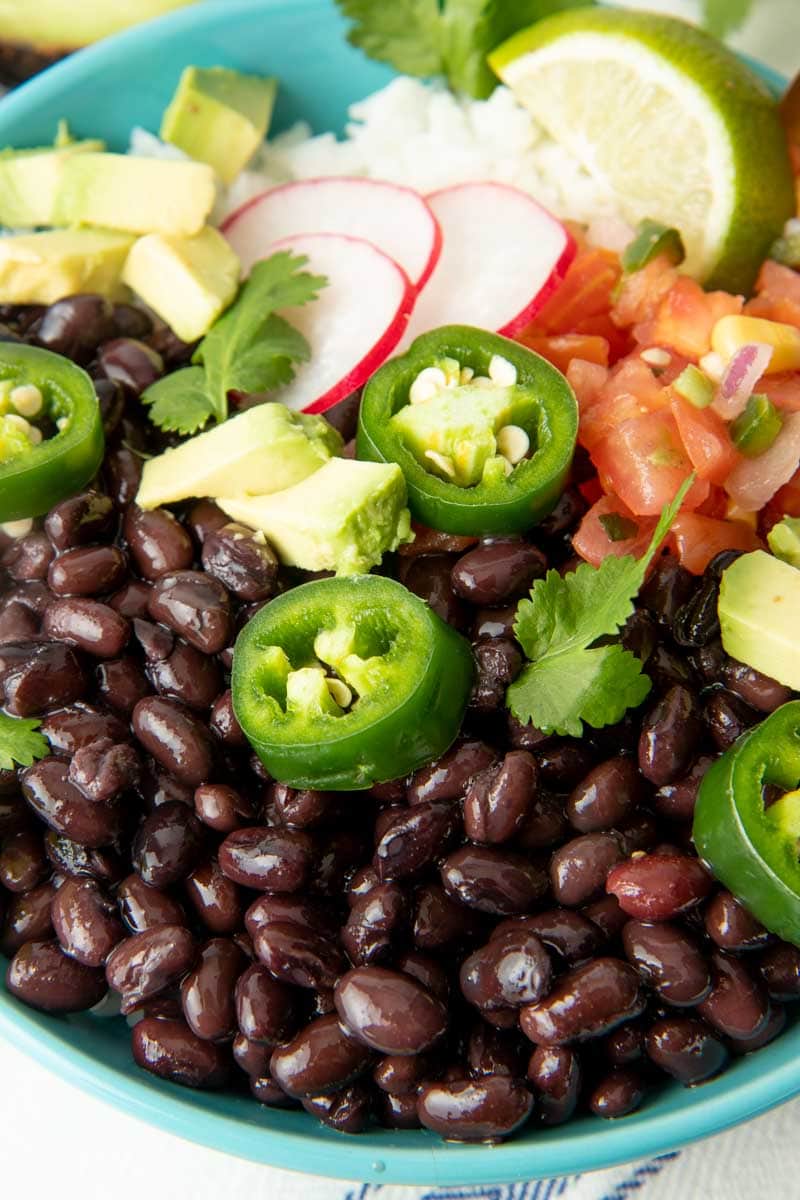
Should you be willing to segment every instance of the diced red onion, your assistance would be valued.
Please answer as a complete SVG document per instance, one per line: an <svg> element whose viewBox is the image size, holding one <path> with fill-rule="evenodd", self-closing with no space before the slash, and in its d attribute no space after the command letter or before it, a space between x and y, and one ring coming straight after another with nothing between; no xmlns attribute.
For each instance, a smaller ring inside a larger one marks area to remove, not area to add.
<svg viewBox="0 0 800 1200"><path fill-rule="evenodd" d="M733 501L746 511L751 512L759 510L770 500L777 490L790 480L800 466L800 412L785 414L782 428L771 447L757 457L744 459L734 468L725 484L725 489Z"/></svg>
<svg viewBox="0 0 800 1200"><path fill-rule="evenodd" d="M743 346L732 356L725 369L712 407L724 420L732 420L741 414L754 391L757 384L770 362L774 350L770 345L759 343L750 343Z"/></svg>

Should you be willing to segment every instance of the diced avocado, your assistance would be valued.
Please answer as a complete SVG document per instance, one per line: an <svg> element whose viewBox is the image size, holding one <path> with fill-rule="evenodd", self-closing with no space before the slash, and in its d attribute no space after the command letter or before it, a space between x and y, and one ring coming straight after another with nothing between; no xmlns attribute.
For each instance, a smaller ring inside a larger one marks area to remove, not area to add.
<svg viewBox="0 0 800 1200"><path fill-rule="evenodd" d="M219 498L217 502L232 519L263 532L285 564L312 571L331 570L344 575L366 572L381 561L382 556L410 538L410 515L406 505L406 492L403 474L397 464L365 462L333 457L319 470L295 486L269 496L233 497Z"/></svg>
<svg viewBox="0 0 800 1200"><path fill-rule="evenodd" d="M762 551L758 550L739 557L723 572L718 607L723 647L729 655L795 690L800 690L800 570Z"/></svg>
<svg viewBox="0 0 800 1200"><path fill-rule="evenodd" d="M122 270L133 241L131 236L103 229L79 229L75 230L57 230L0 237L0 303L19 304L50 304L65 296L83 292L98 293L113 299L128 294L121 282Z"/></svg>
<svg viewBox="0 0 800 1200"><path fill-rule="evenodd" d="M323 417L292 412L279 403L270 402L255 406L144 463L140 487L136 499L140 507L148 509L192 497L243 497L254 494L261 496L292 487L319 469L342 448L342 438Z"/></svg>
<svg viewBox="0 0 800 1200"><path fill-rule="evenodd" d="M128 257L122 278L174 331L184 341L190 343L203 336L236 295L240 273L240 261L224 237L207 225L200 233L190 237L170 236L156 233L143 236L136 241Z"/></svg>
<svg viewBox="0 0 800 1200"><path fill-rule="evenodd" d="M214 204L216 192L214 172L207 164L107 153L87 153L70 156L63 165L61 183L54 208L54 223L60 225L90 225L142 234L156 232L171 235L190 236L200 232Z"/></svg>
<svg viewBox="0 0 800 1200"><path fill-rule="evenodd" d="M56 148L46 148L16 152L3 152L0 156L0 224L9 228L31 228L54 224L55 205L65 163L71 156L104 151L104 144L96 139L69 143Z"/></svg>
<svg viewBox="0 0 800 1200"><path fill-rule="evenodd" d="M778 558L796 568L800 568L800 519L786 516L770 530L767 536L767 540L772 553Z"/></svg>
<svg viewBox="0 0 800 1200"><path fill-rule="evenodd" d="M480 386L469 383L457 387L445 389L424 402L405 405L391 419L391 424L399 434L407 448L424 468L439 474L443 473L429 453L441 456L453 467L447 471L451 481L462 486L470 486L480 481L486 462L497 453L495 432L512 420L515 387Z"/></svg>
<svg viewBox="0 0 800 1200"><path fill-rule="evenodd" d="M272 114L277 86L276 79L244 74L220 67L202 68L191 66L184 70L174 96L163 117L160 133L162 139L180 148L193 159L209 164L226 184L230 183L249 161L265 137Z"/></svg>

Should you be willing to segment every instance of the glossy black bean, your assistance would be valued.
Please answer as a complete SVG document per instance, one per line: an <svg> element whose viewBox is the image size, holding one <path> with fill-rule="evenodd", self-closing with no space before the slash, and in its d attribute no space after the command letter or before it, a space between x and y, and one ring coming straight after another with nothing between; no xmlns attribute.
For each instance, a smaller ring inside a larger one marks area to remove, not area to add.
<svg viewBox="0 0 800 1200"><path fill-rule="evenodd" d="M453 591L451 576L454 559L452 554L431 554L405 560L400 571L401 581L406 588L426 601L435 613L449 624L460 630L465 631L469 624L469 613L464 601Z"/></svg>
<svg viewBox="0 0 800 1200"><path fill-rule="evenodd" d="M516 1030L505 1030L496 1028L479 1018L471 1028L465 1049L465 1059L472 1077L502 1074L518 1079L524 1075L527 1050L525 1041ZM432 1070L426 1077L430 1080L436 1076Z"/></svg>
<svg viewBox="0 0 800 1200"><path fill-rule="evenodd" d="M664 625L671 626L677 613L693 594L696 584L695 578L686 570L672 554L664 554L656 560L653 570L640 592L639 602Z"/></svg>
<svg viewBox="0 0 800 1200"><path fill-rule="evenodd" d="M706 575L694 592L675 613L672 625L672 635L679 646L690 648L706 647L718 637L720 629L717 608L719 589L719 580Z"/></svg>
<svg viewBox="0 0 800 1200"><path fill-rule="evenodd" d="M160 697L146 697L138 702L133 710L132 723L137 739L158 763L184 783L195 787L207 781L213 770L213 758L210 738L205 727L188 711L175 701Z"/></svg>
<svg viewBox="0 0 800 1200"><path fill-rule="evenodd" d="M75 878L92 878L105 885L110 886L116 885L124 876L124 867L119 854L111 848L91 849L49 830L45 835L44 844L47 856L54 869L64 875Z"/></svg>
<svg viewBox="0 0 800 1200"><path fill-rule="evenodd" d="M426 1078L430 1078L433 1072L433 1060L430 1055L420 1054L418 1055L389 1055L382 1058L376 1065L373 1072L373 1080L382 1091L397 1095L416 1094L417 1088Z"/></svg>
<svg viewBox="0 0 800 1200"><path fill-rule="evenodd" d="M131 579L108 599L108 604L123 616L131 620L144 618L147 614L148 600L151 588L149 584L142 580L136 579Z"/></svg>
<svg viewBox="0 0 800 1200"><path fill-rule="evenodd" d="M0 671L5 706L10 715L22 717L40 716L48 709L71 704L82 696L86 689L86 675L80 658L72 647L59 643L13 643L0 647Z"/></svg>
<svg viewBox="0 0 800 1200"><path fill-rule="evenodd" d="M713 885L711 877L698 859L676 853L636 855L612 869L606 881L607 891L615 896L623 910L631 917L645 921L658 921L669 920L701 903L709 893Z"/></svg>
<svg viewBox="0 0 800 1200"><path fill-rule="evenodd" d="M614 833L589 833L571 840L553 854L550 866L550 880L553 893L558 903L570 907L577 907L589 901L603 891L608 874L623 856L620 840Z"/></svg>
<svg viewBox="0 0 800 1200"><path fill-rule="evenodd" d="M132 873L121 882L117 890L117 900L121 916L127 928L133 933L142 933L161 925L178 926L185 924L185 916L179 903L168 894L145 884L137 873Z"/></svg>
<svg viewBox="0 0 800 1200"><path fill-rule="evenodd" d="M579 1059L575 1051L565 1046L538 1046L533 1052L528 1063L527 1077L536 1090L538 1119L541 1125L550 1126L561 1124L570 1119L575 1112L581 1088L582 1078Z"/></svg>
<svg viewBox="0 0 800 1200"><path fill-rule="evenodd" d="M268 1073L271 1050L271 1046L250 1040L241 1033L237 1033L233 1038L232 1047L232 1055L237 1066L251 1078L261 1077Z"/></svg>
<svg viewBox="0 0 800 1200"><path fill-rule="evenodd" d="M362 1132L370 1122L372 1110L372 1094L364 1084L358 1082L333 1093L304 1098L301 1103L305 1111L326 1125L342 1133L356 1134Z"/></svg>
<svg viewBox="0 0 800 1200"><path fill-rule="evenodd" d="M314 858L314 844L308 834L302 831L264 827L251 827L230 833L219 847L219 861L224 874L237 883L256 890L289 893L299 891L308 881Z"/></svg>
<svg viewBox="0 0 800 1200"><path fill-rule="evenodd" d="M50 868L45 853L41 831L21 830L11 834L3 840L0 852L0 886L13 893L24 893L34 887L50 874Z"/></svg>
<svg viewBox="0 0 800 1200"><path fill-rule="evenodd" d="M53 601L53 595L47 586L40 579L28 582L23 582L9 588L4 594L3 605L16 602L27 608L41 620L48 606Z"/></svg>
<svg viewBox="0 0 800 1200"><path fill-rule="evenodd" d="M52 903L52 920L56 935L65 953L87 967L102 967L111 951L126 935L118 914L117 907L93 879L67 879L57 892Z"/></svg>
<svg viewBox="0 0 800 1200"><path fill-rule="evenodd" d="M484 741L459 739L440 759L420 769L412 775L407 791L408 804L415 805L426 801L459 799L463 796L473 776L496 761L496 753Z"/></svg>
<svg viewBox="0 0 800 1200"><path fill-rule="evenodd" d="M116 329L113 306L107 298L100 295L87 293L65 297L51 304L45 309L37 330L37 340L44 348L84 365L90 360L101 343L112 337Z"/></svg>
<svg viewBox="0 0 800 1200"><path fill-rule="evenodd" d="M235 1002L238 1026L242 1034L253 1043L274 1046L284 1042L292 1036L297 1026L297 1004L293 990L275 979L261 963L253 963L239 976L235 991Z"/></svg>
<svg viewBox="0 0 800 1200"><path fill-rule="evenodd" d="M30 806L43 822L58 833L91 848L110 845L121 831L121 813L116 804L91 801L69 781L67 763L55 758L44 758L21 773L23 795Z"/></svg>
<svg viewBox="0 0 800 1200"><path fill-rule="evenodd" d="M383 961L391 954L393 942L406 923L408 912L408 902L403 890L397 883L379 883L352 904L347 921L340 934L341 945L354 965L366 965Z"/></svg>
<svg viewBox="0 0 800 1200"><path fill-rule="evenodd" d="M675 685L644 717L639 743L639 767L645 777L658 788L681 777L689 768L703 731L700 709L693 693L682 685Z"/></svg>
<svg viewBox="0 0 800 1200"><path fill-rule="evenodd" d="M735 694L750 707L760 712L770 713L788 701L792 694L791 689L745 664L729 659L723 670L723 680L727 689Z"/></svg>
<svg viewBox="0 0 800 1200"><path fill-rule="evenodd" d="M641 1063L644 1058L644 1042L645 1028L640 1020L618 1026L604 1038L603 1049L606 1058L612 1066L628 1066Z"/></svg>
<svg viewBox="0 0 800 1200"><path fill-rule="evenodd" d="M703 714L706 725L713 741L720 751L725 751L758 720L758 713L732 692L725 689L720 689L713 692L705 701Z"/></svg>
<svg viewBox="0 0 800 1200"><path fill-rule="evenodd" d="M160 354L145 343L133 338L117 338L104 342L98 356L98 365L106 377L121 384L137 396L161 377L164 371L164 363Z"/></svg>
<svg viewBox="0 0 800 1200"><path fill-rule="evenodd" d="M658 814L670 820L687 823L693 819L695 805L700 785L705 774L714 761L711 756L703 755L696 759L689 773L671 784L666 784L655 792L652 798L652 804Z"/></svg>
<svg viewBox="0 0 800 1200"><path fill-rule="evenodd" d="M283 784L275 783L268 786L264 799L266 804L273 806L282 824L297 828L311 828L327 824L336 824L337 817L341 816L340 796L336 793L312 790L298 790Z"/></svg>
<svg viewBox="0 0 800 1200"><path fill-rule="evenodd" d="M774 945L769 947L759 956L758 963L759 973L772 999L785 1002L800 999L800 948L785 942L778 942Z"/></svg>
<svg viewBox="0 0 800 1200"><path fill-rule="evenodd" d="M612 942L619 936L629 917L622 909L615 895L608 895L585 906L580 912L596 926L605 942Z"/></svg>
<svg viewBox="0 0 800 1200"><path fill-rule="evenodd" d="M695 1017L676 1016L657 1020L648 1030L645 1040L646 1052L656 1066L687 1086L699 1083L719 1073L727 1063L728 1053L723 1043L708 1025Z"/></svg>
<svg viewBox="0 0 800 1200"><path fill-rule="evenodd" d="M381 1125L390 1129L417 1129L421 1127L417 1111L417 1098L416 1093L401 1094L382 1092L376 1097L376 1117Z"/></svg>
<svg viewBox="0 0 800 1200"><path fill-rule="evenodd" d="M466 905L491 914L503 916L527 913L548 891L548 876L543 867L518 854L486 847L467 846L446 857L441 867L441 878L446 891L455 899Z"/></svg>
<svg viewBox="0 0 800 1200"><path fill-rule="evenodd" d="M483 643L489 639L503 639L513 643L515 635L514 627L517 611L517 604L500 608L487 608L478 610L472 629L472 636L475 643Z"/></svg>
<svg viewBox="0 0 800 1200"><path fill-rule="evenodd" d="M781 1005L769 1002L766 1020L755 1032L744 1037L730 1037L728 1041L731 1049L734 1053L741 1055L747 1054L768 1044L782 1033L787 1023L787 1013L785 1008Z"/></svg>
<svg viewBox="0 0 800 1200"><path fill-rule="evenodd" d="M769 1000L761 983L755 979L740 960L718 950L712 954L712 989L708 996L698 1007L698 1013L718 1031L731 1038L742 1039L752 1038L762 1031L769 1017Z"/></svg>
<svg viewBox="0 0 800 1200"><path fill-rule="evenodd" d="M514 1007L538 1002L549 990L552 975L550 959L541 941L533 931L522 926L509 929L472 953L462 964L459 975L461 991L467 1001L481 1010Z"/></svg>
<svg viewBox="0 0 800 1200"><path fill-rule="evenodd" d="M147 674L156 690L164 696L176 699L195 711L207 711L217 696L222 682L221 672L215 660L179 640L170 654L161 660L150 663Z"/></svg>
<svg viewBox="0 0 800 1200"><path fill-rule="evenodd" d="M541 782L544 787L557 792L571 792L593 767L596 761L595 755L587 744L575 741L554 741L547 739L535 752Z"/></svg>
<svg viewBox="0 0 800 1200"><path fill-rule="evenodd" d="M476 642L472 648L476 667L476 677L469 703L472 711L486 715L498 711L503 707L507 688L519 674L523 664L523 659L520 649L514 641L498 637L491 637Z"/></svg>
<svg viewBox="0 0 800 1200"><path fill-rule="evenodd" d="M479 936L484 928L479 914L452 899L443 888L435 884L428 884L418 890L413 925L413 938L417 948L433 951L470 941Z"/></svg>
<svg viewBox="0 0 800 1200"><path fill-rule="evenodd" d="M121 337L144 338L153 332L153 323L151 317L142 309L131 304L122 303L113 305L113 319L116 333Z"/></svg>
<svg viewBox="0 0 800 1200"><path fill-rule="evenodd" d="M596 925L583 915L566 908L555 908L528 917L510 918L499 923L492 932L491 938L501 937L513 929L525 929L534 933L548 949L553 950L569 965L580 963L591 957L599 949L600 941Z"/></svg>
<svg viewBox="0 0 800 1200"><path fill-rule="evenodd" d="M204 849L203 827L191 811L181 802L172 802L161 805L148 815L138 828L132 847L132 864L144 883L156 888L165 888L185 878L196 864Z"/></svg>
<svg viewBox="0 0 800 1200"><path fill-rule="evenodd" d="M184 1016L189 1027L201 1039L213 1042L230 1042L237 1031L236 1007L234 1000L234 993L238 978L246 965L246 958L235 942L226 938L214 938L203 947L197 963L181 984L181 999Z"/></svg>
<svg viewBox="0 0 800 1200"><path fill-rule="evenodd" d="M408 950L396 957L394 965L397 970L414 978L428 991L443 1001L447 1002L450 992L450 985L448 975L444 966L433 958L413 950Z"/></svg>
<svg viewBox="0 0 800 1200"><path fill-rule="evenodd" d="M130 1013L144 1001L159 994L182 978L193 966L197 957L197 946L190 932L180 925L158 925L144 932L135 934L119 943L106 961L106 977L109 986L121 995L121 1006L123 1013Z"/></svg>
<svg viewBox="0 0 800 1200"><path fill-rule="evenodd" d="M240 749L248 744L234 713L230 688L226 689L217 697L212 706L209 718L209 725L211 730L225 747L229 749Z"/></svg>
<svg viewBox="0 0 800 1200"><path fill-rule="evenodd" d="M637 970L645 983L656 991L665 1002L679 1007L696 1005L706 998L711 989L711 965L693 937L681 927L668 922L650 924L638 921L629 921L621 933L627 958Z"/></svg>
<svg viewBox="0 0 800 1200"><path fill-rule="evenodd" d="M459 814L451 802L440 800L420 803L409 809L403 809L395 816L391 816L392 809L385 811L391 818L377 840L373 863L382 881L406 878L416 873L441 855L460 825Z"/></svg>
<svg viewBox="0 0 800 1200"><path fill-rule="evenodd" d="M422 1124L448 1140L474 1142L495 1142L509 1136L529 1118L533 1107L533 1095L521 1082L504 1075L488 1075L477 1079L428 1084L421 1092L417 1104L419 1118Z"/></svg>
<svg viewBox="0 0 800 1200"><path fill-rule="evenodd" d="M543 553L530 543L518 538L487 538L458 559L452 570L452 587L457 594L474 605L487 606L507 604L528 592L534 580L543 577L547 569L547 562Z"/></svg>
<svg viewBox="0 0 800 1200"><path fill-rule="evenodd" d="M595 1085L588 1098L588 1105L591 1112L606 1119L620 1118L639 1108L647 1089L646 1081L640 1069L626 1066L614 1068Z"/></svg>
<svg viewBox="0 0 800 1200"><path fill-rule="evenodd" d="M537 1004L526 1006L521 1010L520 1023L522 1030L531 1041L541 1045L558 1045L600 1036L623 1022L641 1014L646 1002L636 971L626 963L614 958L600 957L573 968L560 978L548 996Z"/></svg>
<svg viewBox="0 0 800 1200"><path fill-rule="evenodd" d="M48 572L48 586L57 596L96 596L112 592L121 586L127 572L127 563L124 553L116 546L85 545L66 550L53 561Z"/></svg>
<svg viewBox="0 0 800 1200"><path fill-rule="evenodd" d="M11 785L15 790L10 794L0 793L0 837L4 837L17 832L31 825L32 819L30 812L22 797L16 790L18 786L15 772L2 771L0 775L11 774Z"/></svg>
<svg viewBox="0 0 800 1200"><path fill-rule="evenodd" d="M355 1037L371 1048L385 1054L416 1054L428 1049L442 1036L447 1027L448 1014L445 1006L410 976L380 967L367 966L354 968L340 977L333 992L336 1008L342 1021Z"/></svg>
<svg viewBox="0 0 800 1200"><path fill-rule="evenodd" d="M309 884L310 890L315 894L335 900L347 889L349 881L368 852L368 840L365 829L346 829L327 830L315 842L316 853L312 866Z"/></svg>
<svg viewBox="0 0 800 1200"><path fill-rule="evenodd" d="M215 654L229 644L232 631L232 624L228 592L218 581L203 573L191 571L178 571L161 576L154 585L149 602L149 613L153 620L161 622L205 654Z"/></svg>
<svg viewBox="0 0 800 1200"><path fill-rule="evenodd" d="M125 715L131 714L140 700L144 699L150 692L150 686L135 658L128 656L106 661L98 666L96 673L98 691L108 706Z"/></svg>
<svg viewBox="0 0 800 1200"><path fill-rule="evenodd" d="M165 574L183 570L191 565L194 555L193 545L189 534L171 513L165 509L144 510L133 504L127 509L123 527L123 532L133 560L138 570L146 579L154 581Z"/></svg>
<svg viewBox="0 0 800 1200"><path fill-rule="evenodd" d="M45 1012L63 1014L88 1010L100 1001L106 992L106 983L102 969L86 966L67 956L56 941L27 941L16 953L10 963L6 975L6 987L11 994L28 1006Z"/></svg>
<svg viewBox="0 0 800 1200"><path fill-rule="evenodd" d="M336 915L329 907L307 896L267 894L260 897L251 904L245 915L245 927L253 938L260 927L271 922L280 922L287 921L331 938L335 936L338 923Z"/></svg>
<svg viewBox="0 0 800 1200"><path fill-rule="evenodd" d="M369 1048L344 1030L334 1013L316 1019L306 1026L289 1042L278 1047L271 1056L270 1073L287 1094L300 1098L326 1093L348 1085L371 1067L375 1056Z"/></svg>
<svg viewBox="0 0 800 1200"><path fill-rule="evenodd" d="M566 814L573 827L582 833L588 833L605 830L615 827L635 809L642 795L642 781L634 763L629 759L617 756L594 767L572 792L566 804Z"/></svg>
<svg viewBox="0 0 800 1200"><path fill-rule="evenodd" d="M203 824L218 832L229 833L240 828L255 816L251 802L235 789L223 784L203 784L194 792L194 805L196 814Z"/></svg>
<svg viewBox="0 0 800 1200"><path fill-rule="evenodd" d="M241 601L250 602L267 600L274 594L279 568L279 561L273 550L264 539L245 526L231 523L209 533L202 542L202 562L205 571L214 577Z"/></svg>
<svg viewBox="0 0 800 1200"><path fill-rule="evenodd" d="M525 819L515 839L517 845L523 849L530 850L549 848L564 840L570 830L565 814L563 799L546 792L537 792L530 801Z"/></svg>
<svg viewBox="0 0 800 1200"><path fill-rule="evenodd" d="M159 1077L184 1086L205 1089L217 1089L225 1086L230 1076L230 1060L225 1048L199 1038L182 1019L162 1019L148 1016L137 1023L132 1033L132 1054L138 1066Z"/></svg>
<svg viewBox="0 0 800 1200"><path fill-rule="evenodd" d="M35 530L29 534L17 538L3 551L0 562L10 578L18 582L42 581L46 579L53 559L53 548L45 532Z"/></svg>
<svg viewBox="0 0 800 1200"><path fill-rule="evenodd" d="M110 801L120 794L133 788L139 779L141 765L135 749L128 743L115 743L108 739L102 739L78 749L70 761L68 778L87 797L97 802Z"/></svg>
<svg viewBox="0 0 800 1200"><path fill-rule="evenodd" d="M464 799L464 824L467 835L473 842L499 844L512 839L522 828L537 794L538 776L536 762L532 755L522 749L507 753L501 763L485 769L472 778Z"/></svg>
<svg viewBox="0 0 800 1200"><path fill-rule="evenodd" d="M258 958L276 979L290 985L318 990L332 989L338 978L344 971L346 966L344 957L338 946L321 936L291 922L274 922L262 926L254 935L254 945Z"/></svg>
<svg viewBox="0 0 800 1200"><path fill-rule="evenodd" d="M112 535L116 521L113 504L108 496L95 491L87 491L62 501L51 510L44 521L44 529L54 548L60 552L77 546L100 541Z"/></svg>
<svg viewBox="0 0 800 1200"><path fill-rule="evenodd" d="M732 951L743 951L763 948L774 938L727 889L721 889L708 900L705 910L704 919L706 932L721 949Z"/></svg>
<svg viewBox="0 0 800 1200"><path fill-rule="evenodd" d="M74 645L92 655L102 658L110 658L119 655L127 642L130 632L129 622L109 606L87 598L74 597L57 600L49 606L41 629L48 637Z"/></svg>
<svg viewBox="0 0 800 1200"><path fill-rule="evenodd" d="M15 954L26 942L35 941L52 937L51 905L57 889L51 880L23 894L12 895L8 902L0 935L0 952L9 957Z"/></svg>
<svg viewBox="0 0 800 1200"><path fill-rule="evenodd" d="M35 613L18 601L11 601L4 604L0 611L0 644L11 643L35 638L40 630L40 622Z"/></svg>

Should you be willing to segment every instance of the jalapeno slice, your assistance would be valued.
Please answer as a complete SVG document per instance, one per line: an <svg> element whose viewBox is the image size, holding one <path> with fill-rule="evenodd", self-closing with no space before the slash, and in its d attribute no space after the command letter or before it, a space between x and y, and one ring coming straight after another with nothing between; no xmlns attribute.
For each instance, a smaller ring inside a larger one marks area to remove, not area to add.
<svg viewBox="0 0 800 1200"><path fill-rule="evenodd" d="M269 603L243 628L235 645L231 686L235 714L249 741L273 778L295 787L331 790L356 790L402 776L442 754L457 737L470 692L475 667L469 643L398 582L378 576L364 575L314 581L290 590Z"/></svg>
<svg viewBox="0 0 800 1200"><path fill-rule="evenodd" d="M384 364L369 381L362 396L357 437L358 458L399 463L405 477L413 517L430 528L457 535L481 535L524 532L546 516L559 500L569 471L577 437L578 411L573 391L563 376L539 355L509 339L467 326L446 326L417 338L407 353ZM437 463L442 466L442 456L432 455L432 470L427 470L409 447L392 418L411 402L412 386L424 370L454 363L472 377L487 377L494 358L501 359L515 371L513 413L516 438L521 432L529 443L529 452L512 463L498 456L489 460L480 480L467 487L437 474Z"/></svg>
<svg viewBox="0 0 800 1200"><path fill-rule="evenodd" d="M98 470L104 454L104 439L99 406L91 379L84 371L62 356L24 344L4 343L0 348L0 395L3 413L0 417L0 523L43 515L58 501L82 488ZM15 395L20 408L15 412Z"/></svg>
<svg viewBox="0 0 800 1200"><path fill-rule="evenodd" d="M698 852L722 882L767 929L800 946L800 774L800 701L790 701L743 735L713 764L702 781L694 814L693 838Z"/></svg>

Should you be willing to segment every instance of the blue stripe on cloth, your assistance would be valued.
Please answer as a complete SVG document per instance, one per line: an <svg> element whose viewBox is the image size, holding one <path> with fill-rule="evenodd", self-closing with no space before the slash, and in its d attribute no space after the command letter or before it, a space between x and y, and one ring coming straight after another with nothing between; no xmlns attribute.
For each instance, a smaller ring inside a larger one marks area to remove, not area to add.
<svg viewBox="0 0 800 1200"><path fill-rule="evenodd" d="M676 1160L679 1156L678 1152L672 1152L658 1157L636 1168L631 1176L617 1184L615 1188L605 1196L601 1200L629 1200L631 1193L638 1191L652 1178L660 1173L667 1164Z"/></svg>

